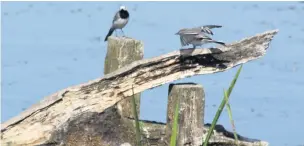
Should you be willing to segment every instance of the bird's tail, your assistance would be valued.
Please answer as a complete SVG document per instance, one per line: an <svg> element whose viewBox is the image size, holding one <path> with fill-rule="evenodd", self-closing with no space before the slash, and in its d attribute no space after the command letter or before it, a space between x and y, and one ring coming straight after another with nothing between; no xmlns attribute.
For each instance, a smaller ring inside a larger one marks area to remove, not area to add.
<svg viewBox="0 0 304 146"><path fill-rule="evenodd" d="M111 36L115 29L111 27L107 35L106 36L104 41L107 41L109 36Z"/></svg>
<svg viewBox="0 0 304 146"><path fill-rule="evenodd" d="M227 45L224 43L224 42L212 40L210 42L219 44L225 46Z"/></svg>

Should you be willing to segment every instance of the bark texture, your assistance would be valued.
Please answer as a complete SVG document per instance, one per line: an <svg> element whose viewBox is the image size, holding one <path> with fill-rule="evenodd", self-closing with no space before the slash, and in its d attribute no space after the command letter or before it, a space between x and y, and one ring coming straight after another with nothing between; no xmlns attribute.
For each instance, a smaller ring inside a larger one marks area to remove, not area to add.
<svg viewBox="0 0 304 146"><path fill-rule="evenodd" d="M205 97L202 85L191 83L180 83L178 84L170 84L169 87L168 105L167 112L167 128L166 126L167 143L169 143L171 136L172 126L174 122L174 115L175 109L177 105L177 102L179 102L178 119L177 146L183 146L187 145L192 146L197 146L202 144L203 130L204 113Z"/></svg>
<svg viewBox="0 0 304 146"><path fill-rule="evenodd" d="M108 45L104 68L104 74L106 74L110 73L131 63L135 61L143 59L144 50L142 41L135 40L130 38L120 39L116 37L109 37L108 40ZM128 98L121 101L117 104L118 111L123 117L132 118L134 119L132 108L132 98ZM135 95L134 96L138 115L140 115L140 93L139 93Z"/></svg>

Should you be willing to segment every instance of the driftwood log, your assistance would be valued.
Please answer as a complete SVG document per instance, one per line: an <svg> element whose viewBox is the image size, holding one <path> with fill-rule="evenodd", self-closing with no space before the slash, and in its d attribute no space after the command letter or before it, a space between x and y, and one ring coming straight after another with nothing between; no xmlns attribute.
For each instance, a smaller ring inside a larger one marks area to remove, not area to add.
<svg viewBox="0 0 304 146"><path fill-rule="evenodd" d="M119 123L109 123L113 127L101 127L100 122L107 122L114 119L104 119L106 114L110 113L114 105L121 100L126 98L132 95L132 85L134 88L134 94L139 93L143 91L175 80L196 75L208 74L225 71L243 63L260 58L265 54L270 42L278 30L271 30L227 45L223 47L204 49L183 49L166 54L155 58L137 61L125 67L119 69L101 78L79 85L64 89L47 97L23 112L19 115L2 124L1 125L1 144L6 145L59 145L68 141L72 144L74 140L83 136L83 133L94 130L84 127L78 127L82 122L86 122L96 124L96 128L102 129L104 131L108 132L106 136L96 140L96 143L104 143L104 145L111 140L111 138L115 139L117 143L112 143L109 145L117 145L124 143L122 138L117 134L114 135L111 131L115 131L128 133L128 131L124 131L124 125L119 125ZM93 135L83 142L86 144L97 138ZM70 131L71 127L82 130L81 132L77 131L76 132ZM132 132L128 135L132 138ZM62 141L64 137L66 141ZM96 145L92 143L88 145Z"/></svg>

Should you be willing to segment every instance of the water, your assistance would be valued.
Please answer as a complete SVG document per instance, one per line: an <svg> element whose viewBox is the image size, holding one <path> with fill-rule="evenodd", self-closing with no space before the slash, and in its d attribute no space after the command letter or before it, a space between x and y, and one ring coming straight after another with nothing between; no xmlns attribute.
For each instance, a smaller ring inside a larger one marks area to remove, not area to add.
<svg viewBox="0 0 304 146"><path fill-rule="evenodd" d="M145 49L144 58L149 58L176 50L180 47L178 37L174 35L180 28L197 26L207 24L219 24L225 27L214 30L214 38L227 42L231 42L269 30L276 29L281 30L274 38L266 55L261 59L245 64L239 79L231 96L231 103L237 131L242 135L267 141L276 146L287 146L303 145L304 117L303 103L304 79L303 75L304 31L304 4L299 2L127 2L123 3L107 2L2 2L2 103L2 117L1 122L8 120L44 97L64 88L86 82L101 76L103 72L103 67L106 50L106 44L103 40L111 24L114 14L121 4L126 5L131 14L130 22L124 30L128 36L144 41ZM177 81L175 82L193 82L203 84L206 94L205 122L211 122L223 95L223 88L227 89L231 80L236 72L236 68L226 72L209 75L197 76ZM152 120L166 122L167 85L145 91L142 95L141 112L140 119ZM227 129L232 130L226 110L218 122L224 125Z"/></svg>

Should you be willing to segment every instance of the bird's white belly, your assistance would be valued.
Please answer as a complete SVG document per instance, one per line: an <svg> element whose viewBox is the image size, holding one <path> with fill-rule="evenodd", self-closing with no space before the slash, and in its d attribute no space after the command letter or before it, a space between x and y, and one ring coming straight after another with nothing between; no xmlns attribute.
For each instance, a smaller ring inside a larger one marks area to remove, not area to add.
<svg viewBox="0 0 304 146"><path fill-rule="evenodd" d="M115 21L114 22L113 24L114 28L118 29L122 29L128 22L128 19L120 19L122 18L119 19Z"/></svg>

